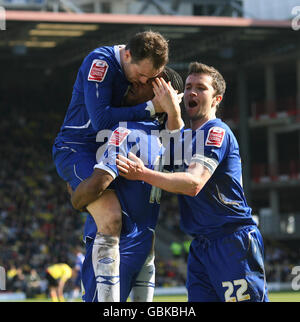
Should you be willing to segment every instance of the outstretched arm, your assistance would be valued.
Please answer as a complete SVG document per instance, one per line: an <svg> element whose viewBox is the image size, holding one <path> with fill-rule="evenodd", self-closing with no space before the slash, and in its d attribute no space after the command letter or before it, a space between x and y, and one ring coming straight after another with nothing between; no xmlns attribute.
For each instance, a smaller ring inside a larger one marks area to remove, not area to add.
<svg viewBox="0 0 300 322"><path fill-rule="evenodd" d="M129 159L119 155L117 161L117 166L120 172L120 175L130 180L141 180L166 191L178 194L185 194L194 197L199 193L211 176L211 172L199 162L192 162L186 172L169 173L165 173L152 170L144 166L143 161L133 154L129 152Z"/></svg>

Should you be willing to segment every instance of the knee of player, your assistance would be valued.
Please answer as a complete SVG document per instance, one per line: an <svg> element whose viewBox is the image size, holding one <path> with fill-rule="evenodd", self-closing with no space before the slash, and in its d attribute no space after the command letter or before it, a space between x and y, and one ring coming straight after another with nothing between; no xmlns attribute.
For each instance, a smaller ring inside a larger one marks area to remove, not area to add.
<svg viewBox="0 0 300 322"><path fill-rule="evenodd" d="M109 219L110 225L112 230L117 233L118 232L120 233L122 225L122 214L118 212L112 212Z"/></svg>
<svg viewBox="0 0 300 322"><path fill-rule="evenodd" d="M97 227L98 225L98 230L99 232L104 234L114 236L119 238L122 226L122 220L121 213L106 211L105 215L105 219L101 220L101 222L98 222Z"/></svg>

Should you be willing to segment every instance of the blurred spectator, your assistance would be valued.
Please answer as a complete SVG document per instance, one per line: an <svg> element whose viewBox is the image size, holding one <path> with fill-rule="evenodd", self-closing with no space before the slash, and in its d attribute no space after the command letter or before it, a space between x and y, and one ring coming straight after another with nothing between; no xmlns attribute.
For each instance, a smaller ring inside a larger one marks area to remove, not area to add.
<svg viewBox="0 0 300 322"><path fill-rule="evenodd" d="M74 251L75 258L74 259L75 263L73 269L73 281L72 279L73 285L73 291L72 298L75 299L79 297L81 293L80 294L81 288L81 272L84 260L84 255L82 250L81 247L76 247Z"/></svg>
<svg viewBox="0 0 300 322"><path fill-rule="evenodd" d="M180 286L185 285L186 273L186 265L183 261L179 260L165 260L161 258L157 257L156 258L155 264L156 266L156 287L165 287Z"/></svg>
<svg viewBox="0 0 300 322"><path fill-rule="evenodd" d="M23 272L22 268L15 268L12 270L14 271L7 275L9 276L8 284L13 292L26 292L26 288L27 286L25 276Z"/></svg>
<svg viewBox="0 0 300 322"><path fill-rule="evenodd" d="M187 262L189 252L191 243L191 240L186 240L183 242L183 246L185 261Z"/></svg>
<svg viewBox="0 0 300 322"><path fill-rule="evenodd" d="M28 275L26 277L26 297L29 298L33 298L42 293L43 291L42 281L41 278L37 272L36 269L30 269L30 271Z"/></svg>
<svg viewBox="0 0 300 322"><path fill-rule="evenodd" d="M175 242L175 241L171 243L170 248L171 251L174 259L178 259L181 258L182 254L183 247L181 243L179 242Z"/></svg>

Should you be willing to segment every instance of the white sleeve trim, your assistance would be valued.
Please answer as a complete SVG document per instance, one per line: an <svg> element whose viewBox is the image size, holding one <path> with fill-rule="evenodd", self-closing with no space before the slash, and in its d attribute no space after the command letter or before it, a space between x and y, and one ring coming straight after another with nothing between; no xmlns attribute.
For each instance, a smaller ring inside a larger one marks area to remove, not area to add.
<svg viewBox="0 0 300 322"><path fill-rule="evenodd" d="M191 160L191 164L193 162L200 163L206 168L207 168L210 173L213 174L217 167L219 163L218 162L216 159L206 157L206 156L198 154L194 154Z"/></svg>
<svg viewBox="0 0 300 322"><path fill-rule="evenodd" d="M117 175L112 169L107 166L102 162L99 163L94 166L94 170L96 168L101 169L109 173L113 178L114 180L117 176Z"/></svg>
<svg viewBox="0 0 300 322"><path fill-rule="evenodd" d="M153 117L155 117L155 109L153 104L151 100L150 100L145 103L147 104L146 111L147 109L150 113L150 116Z"/></svg>
<svg viewBox="0 0 300 322"><path fill-rule="evenodd" d="M171 134L182 131L183 127L184 129L184 124L178 129L173 130L169 130L167 126L167 121L165 127L165 128L168 133Z"/></svg>

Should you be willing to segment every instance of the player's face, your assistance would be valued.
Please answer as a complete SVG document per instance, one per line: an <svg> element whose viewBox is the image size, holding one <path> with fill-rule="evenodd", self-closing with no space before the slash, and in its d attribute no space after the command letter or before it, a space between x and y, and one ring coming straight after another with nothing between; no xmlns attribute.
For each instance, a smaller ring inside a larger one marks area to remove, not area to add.
<svg viewBox="0 0 300 322"><path fill-rule="evenodd" d="M147 58L135 63L132 62L132 59L129 51L127 51L125 57L123 64L124 71L127 78L129 82L134 83L140 82L141 83L145 85L148 80L157 76L163 69L163 66L162 68L158 70L154 69L153 64L148 58L147 60Z"/></svg>
<svg viewBox="0 0 300 322"><path fill-rule="evenodd" d="M204 74L196 74L196 73L188 76L186 80L184 94L184 99L185 109L187 113L190 120L198 120L206 117L210 115L212 108L216 106L216 101L215 90L212 86L212 77L208 75Z"/></svg>
<svg viewBox="0 0 300 322"><path fill-rule="evenodd" d="M124 99L124 102L125 106L133 106L151 100L154 96L152 83L153 79L149 79L146 83L147 84L137 83L133 83L130 87Z"/></svg>

